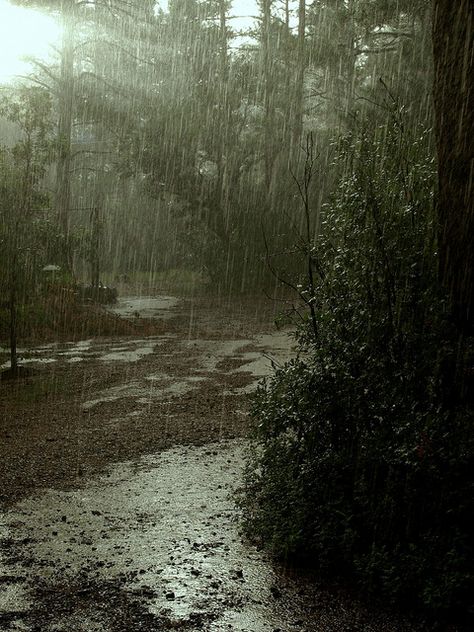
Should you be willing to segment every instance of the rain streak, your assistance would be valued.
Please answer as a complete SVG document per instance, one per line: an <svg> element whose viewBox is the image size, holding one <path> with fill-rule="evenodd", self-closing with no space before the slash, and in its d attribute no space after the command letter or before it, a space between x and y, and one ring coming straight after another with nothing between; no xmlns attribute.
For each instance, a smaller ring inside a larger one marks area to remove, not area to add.
<svg viewBox="0 0 474 632"><path fill-rule="evenodd" d="M474 626L473 516L474 426L474 4L467 0L0 0L0 632L147 632L179 630L215 632L465 632Z"/></svg>

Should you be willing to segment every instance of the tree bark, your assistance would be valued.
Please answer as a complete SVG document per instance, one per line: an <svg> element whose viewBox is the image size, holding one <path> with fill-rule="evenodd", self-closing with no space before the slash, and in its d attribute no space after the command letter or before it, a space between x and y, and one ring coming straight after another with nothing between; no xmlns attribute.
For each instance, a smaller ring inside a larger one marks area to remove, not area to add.
<svg viewBox="0 0 474 632"><path fill-rule="evenodd" d="M440 279L450 295L454 317L461 332L472 333L474 329L474 174L474 3L470 0L434 0L433 27L434 91L435 119L438 160L438 198L437 202Z"/></svg>

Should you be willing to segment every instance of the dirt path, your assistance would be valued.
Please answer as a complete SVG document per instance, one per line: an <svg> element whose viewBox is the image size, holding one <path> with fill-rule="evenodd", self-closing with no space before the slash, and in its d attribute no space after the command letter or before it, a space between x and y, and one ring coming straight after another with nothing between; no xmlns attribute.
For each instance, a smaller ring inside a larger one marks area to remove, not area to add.
<svg viewBox="0 0 474 632"><path fill-rule="evenodd" d="M164 316L163 334L147 337L88 339L68 343L50 344L21 350L24 364L38 371L27 383L0 383L0 502L8 505L42 487L80 485L84 476L93 474L109 463L120 462L179 444L201 444L209 441L242 436L247 430L246 402L248 390L260 375L270 372L270 361L263 355L270 351L280 362L288 353L288 337L274 330L271 307L250 301L235 305L209 305L210 300L173 301L153 299L160 320ZM125 299L115 308L134 320L144 306L149 317L152 303L150 297Z"/></svg>
<svg viewBox="0 0 474 632"><path fill-rule="evenodd" d="M271 326L271 314L252 302L241 306L207 306L201 302L180 302L170 297L130 297L117 305L116 312L127 318L162 317L168 326L164 335L139 339L91 340L24 350L25 361L44 368L20 391L12 385L3 390L0 455L1 493L6 510L0 521L0 630L28 630L38 632L126 632L180 629L253 632L345 630L389 631L414 629L407 624L388 620L336 591L322 590L315 582L290 574L270 563L265 554L242 542L238 532L238 518L231 494L241 477L247 424L247 399L257 380L271 371L271 361L282 362L291 354L291 340Z"/></svg>

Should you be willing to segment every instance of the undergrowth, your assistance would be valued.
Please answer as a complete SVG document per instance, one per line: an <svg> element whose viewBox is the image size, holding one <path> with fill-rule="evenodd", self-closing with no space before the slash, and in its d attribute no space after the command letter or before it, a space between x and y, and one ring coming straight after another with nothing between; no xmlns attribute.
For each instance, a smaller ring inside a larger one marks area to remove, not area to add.
<svg viewBox="0 0 474 632"><path fill-rule="evenodd" d="M345 165L345 174L324 213L319 237L309 244L311 275L298 280L308 313L296 333L300 351L297 357L275 372L272 378L260 385L253 402L253 444L240 497L247 533L284 558L312 564L322 572L354 580L365 595L381 597L384 602L422 610L435 620L458 618L471 621L474 589L472 562L473 469L472 343L457 336L437 281L436 227L433 210L434 172L428 132L419 130L408 138L398 118L390 126L346 137L340 142L337 163Z"/></svg>
<svg viewBox="0 0 474 632"><path fill-rule="evenodd" d="M106 310L103 306L90 302L84 302L74 284L58 283L50 285L22 298L18 306L18 336L21 341L39 341L79 339L90 336L151 335L162 333L163 325L159 322L143 318L131 319L124 319ZM0 338L6 342L9 336L10 318L8 306L4 305L0 307Z"/></svg>

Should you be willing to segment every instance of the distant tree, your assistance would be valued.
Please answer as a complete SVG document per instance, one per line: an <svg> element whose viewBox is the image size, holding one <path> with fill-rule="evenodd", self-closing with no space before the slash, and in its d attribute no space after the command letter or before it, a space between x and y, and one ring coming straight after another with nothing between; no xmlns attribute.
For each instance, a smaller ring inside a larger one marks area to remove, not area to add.
<svg viewBox="0 0 474 632"><path fill-rule="evenodd" d="M299 0L298 12L297 61L297 68L295 85L293 135L293 146L295 147L300 143L303 127L304 95L304 80L306 64L306 46L305 42L306 34L306 4L305 0Z"/></svg>
<svg viewBox="0 0 474 632"><path fill-rule="evenodd" d="M12 148L0 148L0 235L1 251L0 284L7 299L9 315L10 369L13 376L18 374L17 338L19 305L25 302L28 293L39 270L37 263L38 255L48 245L38 238L40 231L38 221L44 213L48 201L41 189L46 167L51 161L52 154L51 133L51 98L45 89L35 87L29 88L22 87L3 97L0 103L0 115L12 122L19 128L22 137Z"/></svg>
<svg viewBox="0 0 474 632"><path fill-rule="evenodd" d="M380 77L410 110L412 119L422 119L429 115L429 97L431 82L430 0L401 1L381 0L316 0L307 9L307 50L311 79L307 107L332 126L338 125L345 129L354 126L355 114L365 112L377 104L383 104L384 99L380 82ZM381 108L380 113L385 116Z"/></svg>
<svg viewBox="0 0 474 632"><path fill-rule="evenodd" d="M32 60L35 70L29 77L34 84L47 87L53 99L54 115L56 119L55 135L56 139L54 209L62 234L63 264L73 271L74 250L78 251L77 230L81 223L89 223L90 210L97 207L98 183L105 185L103 174L108 166L104 157L111 149L110 144L117 146L116 130L126 126L124 95L130 103L134 85L124 92L121 82L130 76L130 58L135 58L131 73L137 67L135 45L128 39L133 27L137 31L153 18L153 2L131 0L125 3L120 0L16 0L18 4L49 10L57 15L62 28L62 36L56 61L46 64L39 60ZM136 107L129 107L130 111L136 116Z"/></svg>
<svg viewBox="0 0 474 632"><path fill-rule="evenodd" d="M474 333L474 141L474 6L471 0L459 0L454 3L449 0L434 0L433 31L433 46L435 73L434 94L437 139L439 188L438 194L439 243L440 271L441 279L451 296L454 313L462 332Z"/></svg>
<svg viewBox="0 0 474 632"><path fill-rule="evenodd" d="M74 120L74 90L75 86L74 69L75 31L76 24L75 13L75 0L61 1L61 20L63 31L62 41L60 51L60 74L58 84L58 112L56 182L55 207L59 223L67 240L70 230L71 184L72 154L72 132Z"/></svg>
<svg viewBox="0 0 474 632"><path fill-rule="evenodd" d="M90 210L97 207L96 192L101 187L105 204L101 212L106 252L101 253L104 266L122 259L184 261L203 267L217 277L249 274L249 260L259 275L265 250L262 223L270 240L278 238L277 252L288 248L288 216L296 206L291 173L303 169L302 137L312 130L318 152L329 165L331 138L338 129L355 128L360 112L368 112L383 128L387 118L380 76L403 107L407 103L414 118L426 115L428 96L425 48L428 0L260 0L256 26L247 32L251 39L242 45L233 35L228 0L170 0L167 10L155 11L152 0L23 0L23 4L53 9L65 25L61 55L56 66L37 66L39 81L51 85L58 124L56 209L65 230L90 227ZM326 201L332 180L338 181L338 168L328 169L324 163L313 184L316 210ZM170 242L180 255L153 254L153 249L169 250ZM135 255L117 245L120 240L134 245Z"/></svg>
<svg viewBox="0 0 474 632"><path fill-rule="evenodd" d="M264 119L264 148L265 184L267 192L268 200L271 192L273 174L273 170L276 154L274 150L275 124L275 112L276 78L274 73L275 61L273 56L272 19L272 9L274 4L274 0L260 0L259 4L261 13L260 19L261 23L260 32L261 78L263 95Z"/></svg>
<svg viewBox="0 0 474 632"><path fill-rule="evenodd" d="M72 153L72 133L74 118L75 78L74 74L75 54L75 35L77 28L77 12L84 3L79 0L17 0L17 4L44 9L59 11L59 16L62 29L62 38L59 50L59 71L40 62L35 62L41 77L31 78L38 84L46 85L55 97L57 109L57 125L56 184L54 202L57 219L67 241L69 236L70 224Z"/></svg>

